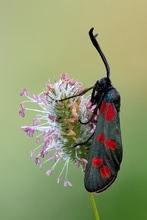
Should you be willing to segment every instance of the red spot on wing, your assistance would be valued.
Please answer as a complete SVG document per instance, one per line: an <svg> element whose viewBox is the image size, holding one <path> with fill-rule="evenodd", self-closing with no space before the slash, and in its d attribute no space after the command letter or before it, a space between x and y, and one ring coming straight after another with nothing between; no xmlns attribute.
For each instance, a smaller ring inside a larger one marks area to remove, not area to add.
<svg viewBox="0 0 147 220"><path fill-rule="evenodd" d="M116 143L114 140L110 140L106 139L104 141L104 145L112 150L115 150L117 148Z"/></svg>
<svg viewBox="0 0 147 220"><path fill-rule="evenodd" d="M99 133L101 134L97 135L97 141L99 142L103 142L105 137L104 134L105 133Z"/></svg>
<svg viewBox="0 0 147 220"><path fill-rule="evenodd" d="M100 112L100 114L103 114L105 112L106 106L106 101L103 101L101 105Z"/></svg>
<svg viewBox="0 0 147 220"><path fill-rule="evenodd" d="M100 166L103 162L103 160L102 159L97 157L98 158L93 158L92 161L92 166L96 167Z"/></svg>
<svg viewBox="0 0 147 220"><path fill-rule="evenodd" d="M115 116L115 112L113 104L109 103L105 117L106 121L111 121Z"/></svg>
<svg viewBox="0 0 147 220"><path fill-rule="evenodd" d="M111 174L110 170L108 166L104 166L100 169L100 173L103 178L109 178Z"/></svg>

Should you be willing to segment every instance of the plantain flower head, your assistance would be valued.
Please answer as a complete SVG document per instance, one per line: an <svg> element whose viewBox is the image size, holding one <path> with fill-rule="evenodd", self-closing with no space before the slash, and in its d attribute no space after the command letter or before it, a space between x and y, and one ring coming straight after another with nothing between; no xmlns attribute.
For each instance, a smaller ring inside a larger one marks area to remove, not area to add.
<svg viewBox="0 0 147 220"><path fill-rule="evenodd" d="M91 138L89 141L88 139L94 131L95 127L95 123L90 122L86 124L80 122L88 121L94 109L91 105L89 97L85 99L84 95L78 97L77 95L83 92L84 88L82 87L82 83L70 79L66 73L63 73L59 81L52 83L48 83L45 90L38 95L30 96L27 90L23 89L19 95L26 95L26 99L20 106L21 108L19 112L20 116L24 117L27 111L34 111L34 117L32 121L32 125L22 126L21 129L30 137L36 137L36 148L31 151L31 157L34 161L34 163L38 165L41 170L44 166L44 164L48 164L47 165L46 175L49 176L53 173L56 166L60 166L60 161L63 161L62 165L61 170L57 178L57 183L59 183L61 179L62 174L64 174L64 186L72 186L72 183L68 179L68 175L69 163L72 162L78 167L81 167L83 171L87 162L88 153L91 143Z"/></svg>

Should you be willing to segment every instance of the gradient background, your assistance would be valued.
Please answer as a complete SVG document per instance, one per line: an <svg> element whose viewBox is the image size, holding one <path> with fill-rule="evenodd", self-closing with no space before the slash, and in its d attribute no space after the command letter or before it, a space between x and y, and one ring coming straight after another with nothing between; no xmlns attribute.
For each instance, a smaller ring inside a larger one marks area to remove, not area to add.
<svg viewBox="0 0 147 220"><path fill-rule="evenodd" d="M121 124L124 152L124 157L117 181L105 192L95 196L101 220L143 220L147 219L147 124L147 25L147 0L125 0L121 1L115 0L72 1L68 0L61 1L41 0L0 0L0 109L1 115L0 119L1 129L0 188L0 220L34 220L58 219L63 220L68 219L72 220L79 219L89 220L94 218L89 196L83 186L83 173L72 164L69 168L69 178L73 184L72 188L65 188L56 184L56 178L59 173L58 169L50 178L45 175L46 168L40 171L29 157L30 150L35 147L35 139L28 138L20 129L20 125L31 124L31 117L28 113L24 119L18 116L19 104L24 99L19 97L19 93L25 86L31 93L39 93L45 86L49 79L58 79L62 72L68 72L70 77L82 81L85 87L91 86L100 78L105 76L105 70L101 60L89 39L88 32L91 27L95 27L95 32L99 33L99 42L109 62L111 69L111 80L122 96L121 117Z"/></svg>

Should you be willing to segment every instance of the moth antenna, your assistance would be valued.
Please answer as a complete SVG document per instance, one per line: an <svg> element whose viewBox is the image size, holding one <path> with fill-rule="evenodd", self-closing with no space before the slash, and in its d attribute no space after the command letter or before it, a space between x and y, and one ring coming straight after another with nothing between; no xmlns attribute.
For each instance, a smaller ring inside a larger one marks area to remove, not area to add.
<svg viewBox="0 0 147 220"><path fill-rule="evenodd" d="M89 31L89 35L92 42L94 46L100 55L102 59L106 69L107 77L108 79L110 76L110 68L106 58L101 49L100 46L97 41L96 38L98 35L99 34L95 34L94 36L93 32L94 28L91 28Z"/></svg>

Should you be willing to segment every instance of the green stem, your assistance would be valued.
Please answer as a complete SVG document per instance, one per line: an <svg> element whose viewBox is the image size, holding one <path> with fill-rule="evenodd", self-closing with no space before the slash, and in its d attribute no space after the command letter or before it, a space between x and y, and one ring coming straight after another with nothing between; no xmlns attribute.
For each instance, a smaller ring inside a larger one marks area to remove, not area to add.
<svg viewBox="0 0 147 220"><path fill-rule="evenodd" d="M98 212L94 198L93 193L90 193L91 202L93 207L94 215L95 213L95 220L100 220Z"/></svg>

